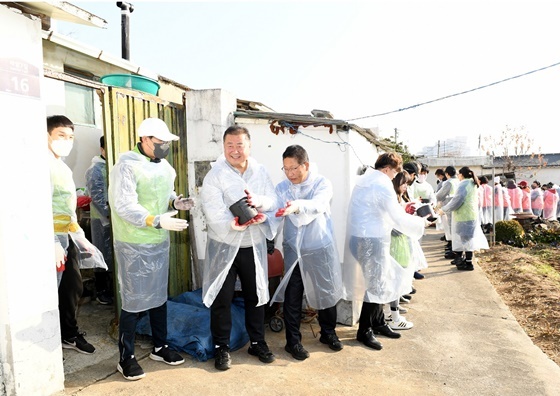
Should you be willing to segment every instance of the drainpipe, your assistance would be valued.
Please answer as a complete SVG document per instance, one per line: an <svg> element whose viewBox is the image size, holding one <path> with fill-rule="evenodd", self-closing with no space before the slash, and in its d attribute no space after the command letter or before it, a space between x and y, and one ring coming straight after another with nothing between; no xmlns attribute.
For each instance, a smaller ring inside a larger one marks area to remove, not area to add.
<svg viewBox="0 0 560 396"><path fill-rule="evenodd" d="M130 61L130 46L129 39L130 15L134 9L132 3L122 2L116 2L116 4L121 10L121 38L122 58Z"/></svg>

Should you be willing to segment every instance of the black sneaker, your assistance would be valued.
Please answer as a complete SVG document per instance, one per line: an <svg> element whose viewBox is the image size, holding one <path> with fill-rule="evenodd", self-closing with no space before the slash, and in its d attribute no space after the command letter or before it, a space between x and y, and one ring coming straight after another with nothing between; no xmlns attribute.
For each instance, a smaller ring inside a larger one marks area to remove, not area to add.
<svg viewBox="0 0 560 396"><path fill-rule="evenodd" d="M145 373L138 363L134 356L124 361L119 362L117 366L117 370L122 374L125 379L130 380L138 380L145 377Z"/></svg>
<svg viewBox="0 0 560 396"><path fill-rule="evenodd" d="M104 305L112 305L113 303L113 298L112 298L104 291L96 294L96 300L99 304Z"/></svg>
<svg viewBox="0 0 560 396"><path fill-rule="evenodd" d="M221 347L216 347L214 352L215 358L215 368L222 371L227 370L231 368L231 360L229 352L230 350L228 346L219 346Z"/></svg>
<svg viewBox="0 0 560 396"><path fill-rule="evenodd" d="M252 342L248 349L249 354L254 356L258 356L259 360L264 363L270 363L275 361L275 357L273 353L269 349L267 344L264 340L259 342Z"/></svg>
<svg viewBox="0 0 560 396"><path fill-rule="evenodd" d="M70 338L62 340L62 348L67 349L73 349L81 353L88 354L93 354L95 351L95 347L86 341L83 335L86 333L79 333L77 336Z"/></svg>
<svg viewBox="0 0 560 396"><path fill-rule="evenodd" d="M181 355L170 349L166 345L156 352L156 348L153 348L149 356L152 360L161 361L167 364L172 365L178 365L184 363L184 360Z"/></svg>
<svg viewBox="0 0 560 396"><path fill-rule="evenodd" d="M319 341L324 344L327 344L331 350L335 351L339 351L343 349L343 345L336 334L329 334L323 335L322 332Z"/></svg>
<svg viewBox="0 0 560 396"><path fill-rule="evenodd" d="M305 350L301 343L298 343L290 347L289 345L285 345L285 350L292 355L293 358L297 360L304 360L308 358L310 356L307 350Z"/></svg>

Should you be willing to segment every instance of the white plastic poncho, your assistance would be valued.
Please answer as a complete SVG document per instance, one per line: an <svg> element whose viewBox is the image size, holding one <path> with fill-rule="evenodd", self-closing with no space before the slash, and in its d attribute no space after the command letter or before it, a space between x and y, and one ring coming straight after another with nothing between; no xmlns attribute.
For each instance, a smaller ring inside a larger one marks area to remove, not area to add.
<svg viewBox="0 0 560 396"><path fill-rule="evenodd" d="M169 210L170 200L175 199L174 182L177 173L166 160L162 158L159 163L151 162L149 158L141 154L137 147L132 151L123 153L110 174L109 193L109 200L112 212L113 233L115 256L118 266L118 277L123 310L130 312L140 312L160 306L166 302L168 296L169 248L169 231L155 228L147 224L148 217L164 214Z"/></svg>
<svg viewBox="0 0 560 396"><path fill-rule="evenodd" d="M494 220L495 222L504 220L504 197L502 188L500 184L495 184L494 189Z"/></svg>
<svg viewBox="0 0 560 396"><path fill-rule="evenodd" d="M109 216L107 184L107 174L106 161L100 156L95 156L92 160L90 167L86 170L85 175L87 191L92 200L90 206L91 236L92 242L102 253L110 270L113 270L113 257L112 259L113 249L111 239L111 234Z"/></svg>
<svg viewBox="0 0 560 396"><path fill-rule="evenodd" d="M212 168L205 177L201 191L201 198L202 208L206 219L208 234L206 256L203 273L203 303L209 308L220 291L243 240L249 240L254 252L258 306L266 304L269 300L268 283L268 265L266 239L272 240L276 235L281 219L274 216L280 205L271 180L265 168L252 158L248 158L248 169L242 174L226 162L226 158L222 155L212 164ZM231 223L234 217L229 208L234 203L246 195L244 189L250 190L252 194L266 197L268 202L262 212L268 217L265 222L250 226L244 231L236 231L231 228Z"/></svg>
<svg viewBox="0 0 560 396"><path fill-rule="evenodd" d="M472 179L465 179L459 183L456 193L449 203L441 208L446 213L453 212L452 221L452 247L453 251L476 251L482 249L488 249L488 243L486 238L482 231L478 215L478 194L477 189Z"/></svg>
<svg viewBox="0 0 560 396"><path fill-rule="evenodd" d="M285 271L284 276L272 299L271 303L284 301L284 294L293 270L298 262L301 273L307 302L313 309L324 309L332 307L342 298L342 277L340 260L336 246L330 210L330 204L333 194L332 182L311 170L306 180L299 184L294 184L286 179L277 185L276 191L283 205L288 201L297 201L300 213L287 215L284 220L283 237L283 244Z"/></svg>
<svg viewBox="0 0 560 396"><path fill-rule="evenodd" d="M410 292L412 279L409 273L390 255L391 231L395 229L413 239L418 240L424 233L424 219L406 213L403 207L398 203L392 182L386 175L379 171L370 169L363 175L359 177L353 191L349 207L347 237L343 268L344 299L383 304L397 300L402 295Z"/></svg>
<svg viewBox="0 0 560 396"><path fill-rule="evenodd" d="M448 203L453 197L456 191L457 187L459 183L457 176L453 176L443 182L442 186L436 194L436 198L440 207ZM445 214L441 216L443 228L445 233L446 240L450 241L452 237L451 232L452 214Z"/></svg>
<svg viewBox="0 0 560 396"><path fill-rule="evenodd" d="M429 203L436 206L437 200L433 186L427 181L419 182L418 180L413 183L413 196L410 198L417 199L429 199Z"/></svg>
<svg viewBox="0 0 560 396"><path fill-rule="evenodd" d="M52 200L54 232L54 241L60 243L66 254L68 254L69 242L69 237L71 237L79 252L78 259L79 268L107 268L101 252L92 245L87 240L84 232L79 225L77 220L76 211L77 201L76 190L71 170L59 157L58 159L51 153L49 166L50 168L51 192ZM57 272L57 282L60 284L62 272ZM85 245L90 252L86 254L81 254L84 250Z"/></svg>
<svg viewBox="0 0 560 396"><path fill-rule="evenodd" d="M479 216L481 220L481 224L486 224L493 223L492 218L492 187L485 183L486 184L481 184L478 190L479 198Z"/></svg>

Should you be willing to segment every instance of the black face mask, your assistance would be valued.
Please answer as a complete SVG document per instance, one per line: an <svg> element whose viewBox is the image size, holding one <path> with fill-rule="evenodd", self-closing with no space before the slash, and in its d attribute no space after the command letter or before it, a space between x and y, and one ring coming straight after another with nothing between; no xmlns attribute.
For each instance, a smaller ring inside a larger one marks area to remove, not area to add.
<svg viewBox="0 0 560 396"><path fill-rule="evenodd" d="M171 142L159 143L157 143L153 142L154 147L153 151L156 158L162 159L166 157L169 154Z"/></svg>

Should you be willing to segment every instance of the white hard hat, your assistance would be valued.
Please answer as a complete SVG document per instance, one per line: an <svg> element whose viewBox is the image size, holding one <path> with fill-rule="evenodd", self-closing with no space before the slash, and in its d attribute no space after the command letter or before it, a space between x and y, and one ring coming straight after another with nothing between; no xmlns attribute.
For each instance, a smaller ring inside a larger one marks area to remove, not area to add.
<svg viewBox="0 0 560 396"><path fill-rule="evenodd" d="M164 121L158 118L148 118L144 119L138 128L138 137L148 136L152 136L166 142L179 140L179 136L172 134L169 130L167 126Z"/></svg>

